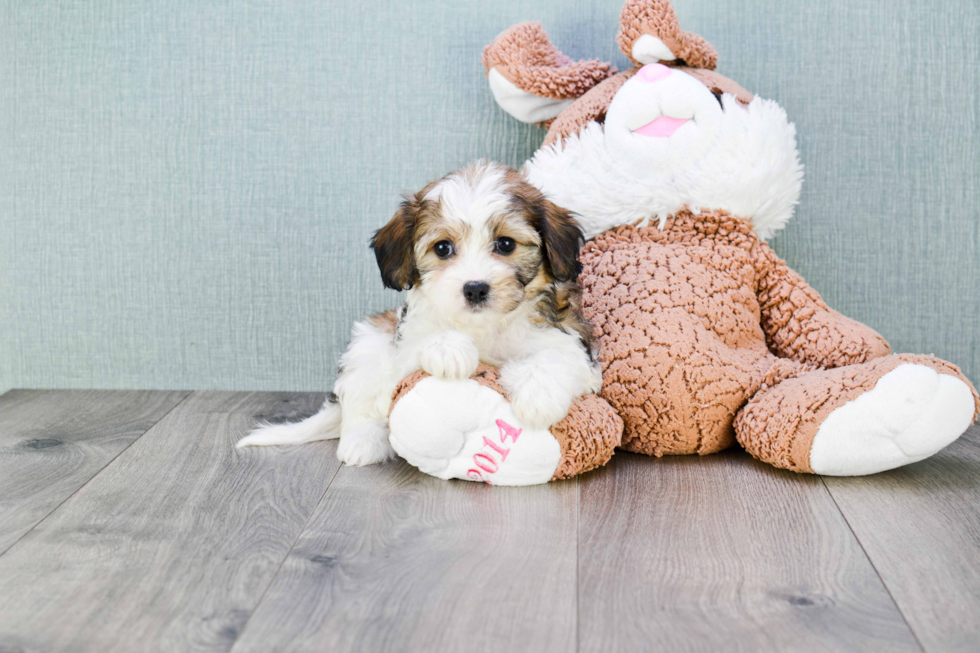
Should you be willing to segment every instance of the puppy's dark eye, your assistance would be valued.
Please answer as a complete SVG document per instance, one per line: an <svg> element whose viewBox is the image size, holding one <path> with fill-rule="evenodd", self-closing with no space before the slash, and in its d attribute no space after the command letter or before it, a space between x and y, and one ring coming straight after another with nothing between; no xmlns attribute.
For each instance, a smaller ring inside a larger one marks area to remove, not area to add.
<svg viewBox="0 0 980 653"><path fill-rule="evenodd" d="M516 247L516 242L512 239L508 237L501 237L496 239L495 244L495 249L498 253L506 255L512 253Z"/></svg>
<svg viewBox="0 0 980 653"><path fill-rule="evenodd" d="M441 259L447 259L452 256L454 252L454 248L451 242L446 240L435 243L434 250L435 254Z"/></svg>

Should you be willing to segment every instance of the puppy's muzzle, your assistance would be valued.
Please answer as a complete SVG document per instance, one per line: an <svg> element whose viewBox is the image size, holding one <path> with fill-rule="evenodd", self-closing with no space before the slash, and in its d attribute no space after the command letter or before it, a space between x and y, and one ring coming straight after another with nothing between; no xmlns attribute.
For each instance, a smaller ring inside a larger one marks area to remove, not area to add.
<svg viewBox="0 0 980 653"><path fill-rule="evenodd" d="M481 281L472 281L464 284L463 289L464 296L468 304L475 307L486 303L489 297L490 289L489 285L485 282Z"/></svg>

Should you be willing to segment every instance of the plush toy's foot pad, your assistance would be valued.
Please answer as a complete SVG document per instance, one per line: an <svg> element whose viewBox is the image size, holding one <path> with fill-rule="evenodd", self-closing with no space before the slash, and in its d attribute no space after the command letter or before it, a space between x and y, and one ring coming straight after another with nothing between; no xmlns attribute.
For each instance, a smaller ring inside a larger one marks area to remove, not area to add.
<svg viewBox="0 0 980 653"><path fill-rule="evenodd" d="M472 379L445 381L429 376L416 383L413 388L398 399L389 416L390 441L396 452L411 464L426 473L444 479L461 479L487 482L496 485L529 485L549 482L554 475L561 457L561 449L557 440L548 430L527 430L516 417L504 396Z"/></svg>
<svg viewBox="0 0 980 653"><path fill-rule="evenodd" d="M585 395L574 400L567 415L548 430L526 429L514 414L499 381L499 370L482 364L471 379L456 381L441 381L421 371L410 375L401 381L394 393L389 417L390 441L396 452L423 472L445 479L453 478L485 482L497 485L528 485L572 477L606 464L622 441L623 421L609 404L595 395Z"/></svg>
<svg viewBox="0 0 980 653"><path fill-rule="evenodd" d="M956 440L972 423L976 407L970 386L955 376L938 373L929 366L905 363L882 376L872 389L833 411L820 426L814 438L810 454L810 465L814 473L835 476L852 476L872 474L920 461L934 454Z"/></svg>
<svg viewBox="0 0 980 653"><path fill-rule="evenodd" d="M797 471L837 476L866 475L888 470L925 459L957 439L969 426L976 416L980 400L970 383L954 365L929 356L902 354L881 357L867 363L802 373L757 394L736 416L735 429L740 443L754 456L773 465Z"/></svg>

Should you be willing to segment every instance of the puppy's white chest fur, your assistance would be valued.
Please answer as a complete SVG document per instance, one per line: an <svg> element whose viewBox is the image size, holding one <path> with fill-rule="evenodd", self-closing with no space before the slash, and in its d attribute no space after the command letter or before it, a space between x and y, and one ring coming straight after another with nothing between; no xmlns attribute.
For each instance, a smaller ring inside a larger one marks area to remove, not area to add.
<svg viewBox="0 0 980 653"><path fill-rule="evenodd" d="M396 344L410 360L412 348L433 335L450 332L467 336L476 348L480 362L499 367L525 353L528 341L540 342L544 339L552 340L557 336L567 335L557 330L534 323L536 312L530 303L523 304L513 311L504 315L490 314L443 314L412 289L409 293L407 308L404 318L398 329ZM547 331L557 331L551 335Z"/></svg>

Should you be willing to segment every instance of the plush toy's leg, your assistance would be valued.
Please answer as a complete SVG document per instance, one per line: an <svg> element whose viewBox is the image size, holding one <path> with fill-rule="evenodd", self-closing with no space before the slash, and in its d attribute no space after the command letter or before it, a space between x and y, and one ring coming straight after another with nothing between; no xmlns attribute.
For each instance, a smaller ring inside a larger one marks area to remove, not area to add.
<svg viewBox="0 0 980 653"><path fill-rule="evenodd" d="M804 373L761 391L740 411L735 420L736 435L743 447L759 460L794 471L839 476L866 475L906 465L929 457L959 437L976 417L980 401L973 387L954 365L928 356L903 354L886 356L863 364Z"/></svg>
<svg viewBox="0 0 980 653"><path fill-rule="evenodd" d="M452 478L486 482L497 485L532 485L574 475L605 463L621 440L622 422L609 405L594 395L579 398L573 404L568 416L549 430L530 430L525 428L514 414L498 383L496 369L481 366L474 377L459 381L444 381L420 372L407 377L396 390L389 419L390 441L397 453L425 473L444 479Z"/></svg>

